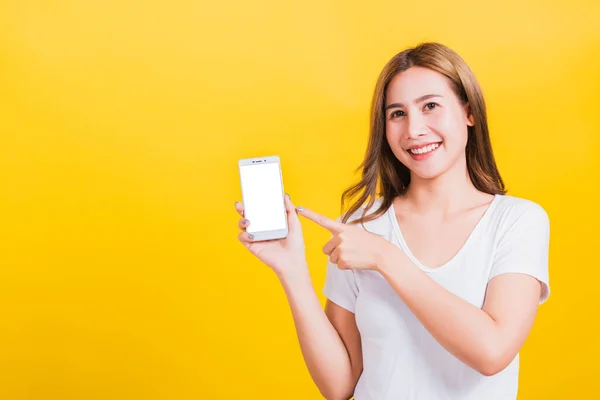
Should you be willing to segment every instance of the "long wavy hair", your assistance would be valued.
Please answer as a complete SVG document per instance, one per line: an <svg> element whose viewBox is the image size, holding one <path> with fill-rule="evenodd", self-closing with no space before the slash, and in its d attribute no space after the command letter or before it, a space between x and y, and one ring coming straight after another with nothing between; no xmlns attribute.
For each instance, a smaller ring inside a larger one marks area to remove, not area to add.
<svg viewBox="0 0 600 400"><path fill-rule="evenodd" d="M410 183L410 170L398 160L392 151L386 138L385 108L387 88L390 82L396 75L414 66L428 68L441 74L447 78L453 91L463 106L468 106L469 113L473 115L474 126L468 126L468 136L466 148L466 163L471 181L478 190L491 194L505 194L506 190L495 161L490 141L485 104L481 89L473 73L465 62L456 52L439 43L427 42L405 50L397 54L386 64L378 78L371 105L370 124L370 136L364 160L355 172L362 170L361 179L344 191L341 197L342 222L346 223L350 217L366 203L366 207L359 217L349 223L363 224L380 216L390 207L395 197L405 193ZM368 213L378 196L383 197L380 207L373 212ZM348 201L348 210L344 213L345 205Z"/></svg>

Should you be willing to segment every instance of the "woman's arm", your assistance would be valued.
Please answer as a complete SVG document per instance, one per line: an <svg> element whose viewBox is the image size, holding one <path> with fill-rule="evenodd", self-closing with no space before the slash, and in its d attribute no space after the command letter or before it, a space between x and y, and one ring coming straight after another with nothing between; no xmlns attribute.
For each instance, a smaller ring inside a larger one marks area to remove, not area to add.
<svg viewBox="0 0 600 400"><path fill-rule="evenodd" d="M324 312L314 290L306 262L304 242L300 222L290 197L286 193L285 200L289 231L287 237L283 239L255 242L251 239L246 230L250 223L244 216L244 205L236 201L235 206L242 219L238 220L239 233L238 238L250 252L274 271L282 284L291 309L302 353L312 378L325 398L332 400L346 400L351 397L362 369L362 362L360 338L354 318L354 314L329 302Z"/></svg>
<svg viewBox="0 0 600 400"><path fill-rule="evenodd" d="M307 272L293 275L279 276L290 306L303 356L311 376L323 396L330 400L346 400L352 397L359 376L362 371L362 360L360 338L354 318L354 314L328 301L325 312L322 308L311 282L310 276ZM308 271L308 268L289 268L294 270Z"/></svg>
<svg viewBox="0 0 600 400"><path fill-rule="evenodd" d="M378 270L435 339L447 350L466 364L488 377L503 370L514 358L523 344L533 324L539 303L541 287L539 282L531 276L523 274L504 274L497 276L490 281L487 288L484 306L480 309L452 293L434 281L415 265L410 260L400 248L389 246L382 255Z"/></svg>

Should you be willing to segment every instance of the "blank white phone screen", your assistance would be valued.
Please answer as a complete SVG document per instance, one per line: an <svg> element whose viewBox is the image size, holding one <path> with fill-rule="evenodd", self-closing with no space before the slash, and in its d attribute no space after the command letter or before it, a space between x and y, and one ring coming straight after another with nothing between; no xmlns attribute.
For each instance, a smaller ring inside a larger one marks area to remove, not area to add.
<svg viewBox="0 0 600 400"><path fill-rule="evenodd" d="M248 165L240 167L241 184L243 193L244 207L244 217L250 221L250 226L245 230L248 232L258 232L285 229L286 225L286 215L282 193L283 191L279 163L267 163L256 165Z"/></svg>

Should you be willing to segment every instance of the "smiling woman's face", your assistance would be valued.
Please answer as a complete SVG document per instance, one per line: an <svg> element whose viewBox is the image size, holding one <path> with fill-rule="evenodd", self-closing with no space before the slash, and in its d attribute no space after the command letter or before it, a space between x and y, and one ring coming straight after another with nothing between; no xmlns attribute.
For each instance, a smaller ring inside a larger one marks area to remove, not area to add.
<svg viewBox="0 0 600 400"><path fill-rule="evenodd" d="M387 88L385 109L386 129L386 137L393 152L400 162L406 166L412 173L424 179L431 179L444 173L465 158L465 151L468 135L468 127L473 125L472 116L468 116L466 110L452 90L446 77L430 69L419 67L412 67L394 77Z"/></svg>

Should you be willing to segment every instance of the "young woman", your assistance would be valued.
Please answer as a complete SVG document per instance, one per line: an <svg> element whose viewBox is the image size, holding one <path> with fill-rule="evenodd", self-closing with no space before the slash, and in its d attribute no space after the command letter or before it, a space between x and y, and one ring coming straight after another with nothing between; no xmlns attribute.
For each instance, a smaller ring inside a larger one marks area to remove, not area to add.
<svg viewBox="0 0 600 400"><path fill-rule="evenodd" d="M469 67L456 53L441 44L425 43L395 55L384 68L377 83L372 104L370 141L362 167L362 180L344 192L342 202L358 197L336 221L294 205L286 194L290 236L283 240L253 243L251 236L243 230L252 222L241 218L239 239L254 255L276 271L289 301L303 355L312 378L325 398L367 400L406 399L471 399L475 400L516 399L518 386L519 350L528 336L538 308L549 296L548 272L549 218L542 207L529 200L507 195L490 146L485 105L479 85ZM298 214L321 225L334 235L322 249L329 257L324 290L327 300L324 312L314 291L306 264L304 243ZM243 217L243 204L236 203L236 209Z"/></svg>

